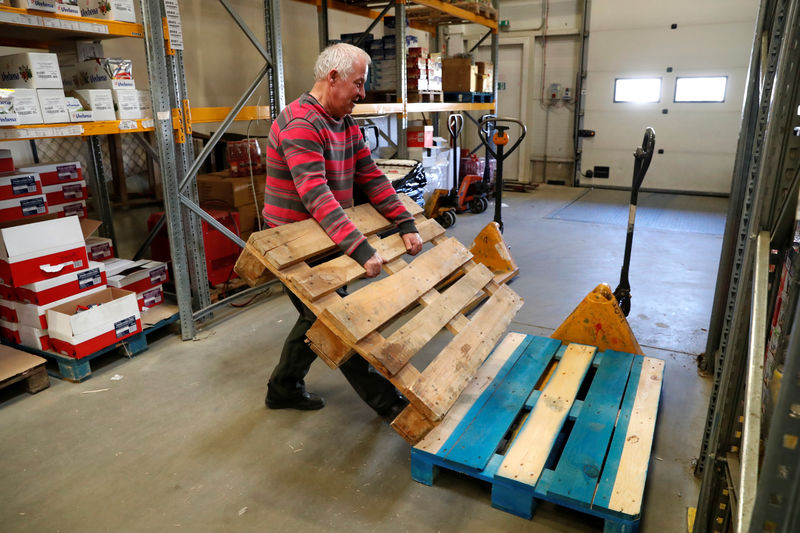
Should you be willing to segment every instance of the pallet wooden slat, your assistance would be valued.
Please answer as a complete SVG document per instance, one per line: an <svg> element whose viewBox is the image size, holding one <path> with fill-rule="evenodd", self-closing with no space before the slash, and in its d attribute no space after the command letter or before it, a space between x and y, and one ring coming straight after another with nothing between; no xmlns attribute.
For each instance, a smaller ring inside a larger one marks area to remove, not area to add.
<svg viewBox="0 0 800 533"><path fill-rule="evenodd" d="M413 397L409 398L418 408L422 408L425 415L435 421L440 420L453 404L479 366L491 351L510 323L513 316L522 304L522 299L506 286L502 286L475 314L470 321L470 326L459 333L424 371L416 384L412 387ZM415 403L416 398L421 401Z"/></svg>
<svg viewBox="0 0 800 533"><path fill-rule="evenodd" d="M575 396L596 352L596 348L587 346L570 344L560 361L555 373L543 391L520 433L506 455L498 470L497 476L508 481L520 483L533 487L539 479L553 443L559 433L573 403Z"/></svg>
<svg viewBox="0 0 800 533"><path fill-rule="evenodd" d="M393 275L371 283L357 292L350 295L325 310L321 318L335 325L345 336L349 342L357 342L398 314L471 258L471 254L456 239L452 238L446 242L420 255L407 267Z"/></svg>

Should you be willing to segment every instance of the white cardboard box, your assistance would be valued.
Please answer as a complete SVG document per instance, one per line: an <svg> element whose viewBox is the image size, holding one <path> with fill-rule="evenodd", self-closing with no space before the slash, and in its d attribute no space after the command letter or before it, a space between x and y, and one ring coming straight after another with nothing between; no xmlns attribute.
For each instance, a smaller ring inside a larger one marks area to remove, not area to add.
<svg viewBox="0 0 800 533"><path fill-rule="evenodd" d="M0 125L20 125L41 124L43 120L37 96L35 89L0 89ZM2 119L5 115L7 119Z"/></svg>
<svg viewBox="0 0 800 533"><path fill-rule="evenodd" d="M10 221L19 220L29 216L33 216L42 215L48 213L46 201L44 194L25 197L0 200L0 221L6 222Z"/></svg>
<svg viewBox="0 0 800 533"><path fill-rule="evenodd" d="M134 0L80 0L81 15L85 17L98 18L136 23L136 13Z"/></svg>
<svg viewBox="0 0 800 533"><path fill-rule="evenodd" d="M79 161L70 161L66 162L54 163L24 166L17 169L20 172L38 172L42 186L61 184L67 182L82 181L83 179L81 166Z"/></svg>
<svg viewBox="0 0 800 533"><path fill-rule="evenodd" d="M149 309L164 302L163 286L161 285L148 289L140 293L137 293L137 300L140 311L144 311Z"/></svg>
<svg viewBox="0 0 800 533"><path fill-rule="evenodd" d="M24 325L19 325L18 330L20 344L36 349L44 351L49 350L51 347L47 329L36 328Z"/></svg>
<svg viewBox="0 0 800 533"><path fill-rule="evenodd" d="M56 54L39 52L27 52L0 57L0 84L7 88L30 89L62 89L62 82Z"/></svg>
<svg viewBox="0 0 800 533"><path fill-rule="evenodd" d="M88 193L85 180L80 182L70 182L61 184L42 186L42 193L45 195L48 206L53 206L68 203L74 203L81 200L86 200L88 197Z"/></svg>
<svg viewBox="0 0 800 533"><path fill-rule="evenodd" d="M14 7L32 10L51 12L56 12L56 5L55 7L56 0L13 0Z"/></svg>
<svg viewBox="0 0 800 533"><path fill-rule="evenodd" d="M0 337L13 343L20 344L19 330L19 325L16 323L3 320L0 320Z"/></svg>
<svg viewBox="0 0 800 533"><path fill-rule="evenodd" d="M108 285L140 293L160 285L168 280L167 263L145 259L133 261L124 259L115 258L105 262L108 279Z"/></svg>
<svg viewBox="0 0 800 533"><path fill-rule="evenodd" d="M69 217L49 220L0 229L0 282L17 287L23 285L84 269L88 263L85 246L84 234L78 217Z"/></svg>
<svg viewBox="0 0 800 533"><path fill-rule="evenodd" d="M88 268L83 270L69 273L57 277L28 284L16 288L16 294L18 301L40 306L77 296L93 288L106 286L106 278L105 265L101 262L89 261Z"/></svg>
<svg viewBox="0 0 800 533"><path fill-rule="evenodd" d="M50 46L50 51L57 54L59 63L62 70L66 67L74 66L78 63L91 59L100 58L104 57L102 43L98 41L75 40L73 41L62 41L55 43ZM74 4L78 4L77 0L73 0Z"/></svg>
<svg viewBox="0 0 800 533"><path fill-rule="evenodd" d="M65 96L63 89L37 89L37 95L44 124L59 123L66 123L70 121Z"/></svg>
<svg viewBox="0 0 800 533"><path fill-rule="evenodd" d="M38 174L35 172L13 172L11 173L0 173L0 200L4 200L27 196L42 194L42 189Z"/></svg>
<svg viewBox="0 0 800 533"><path fill-rule="evenodd" d="M114 252L112 239L94 236L90 237L86 238L86 244L87 254L90 260L95 261L104 261L113 257Z"/></svg>
<svg viewBox="0 0 800 533"><path fill-rule="evenodd" d="M132 62L129 60L113 58L97 58L77 63L75 67L77 74L75 82L78 89L135 89L135 82L132 75Z"/></svg>
<svg viewBox="0 0 800 533"><path fill-rule="evenodd" d="M96 294L107 289L107 286L99 286L90 289L83 293L77 296L73 295L44 305L31 304L17 301L12 302L17 315L19 324L44 329L48 329L47 316L47 310L64 304L77 298Z"/></svg>
<svg viewBox="0 0 800 533"><path fill-rule="evenodd" d="M112 93L116 118L120 120L137 119L143 118L139 106L139 100L138 91L134 90L113 90Z"/></svg>
<svg viewBox="0 0 800 533"><path fill-rule="evenodd" d="M150 92L146 90L137 90L138 97L139 103L139 108L143 119L153 119L152 104Z"/></svg>
<svg viewBox="0 0 800 533"><path fill-rule="evenodd" d="M77 0L55 0L56 4L55 5L57 14L79 17L81 16L81 12Z"/></svg>
<svg viewBox="0 0 800 533"><path fill-rule="evenodd" d="M94 121L94 115L92 111L84 109L84 107L78 99L74 97L67 96L65 99L69 116L70 122L87 122Z"/></svg>
<svg viewBox="0 0 800 533"><path fill-rule="evenodd" d="M94 120L98 121L117 120L114 104L114 100L110 89L81 89L73 92L81 102L85 109L90 109L94 115Z"/></svg>
<svg viewBox="0 0 800 533"><path fill-rule="evenodd" d="M135 293L114 288L108 288L98 293L72 300L62 305L48 309L47 314L48 332L54 348L60 353L79 358L88 355L138 333L142 330L140 313Z"/></svg>
<svg viewBox="0 0 800 533"><path fill-rule="evenodd" d="M60 218L74 216L81 218L85 218L88 214L85 201L81 200L81 201L59 204L55 204L51 206L48 206L48 213L54 214Z"/></svg>

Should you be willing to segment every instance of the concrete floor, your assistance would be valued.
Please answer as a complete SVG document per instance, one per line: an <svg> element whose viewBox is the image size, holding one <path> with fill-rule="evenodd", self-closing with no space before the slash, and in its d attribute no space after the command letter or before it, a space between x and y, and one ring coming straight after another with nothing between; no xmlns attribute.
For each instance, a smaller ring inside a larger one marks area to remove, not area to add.
<svg viewBox="0 0 800 533"><path fill-rule="evenodd" d="M409 446L356 397L341 375L316 362L307 380L310 390L324 395L329 405L319 412L269 411L263 405L267 376L296 317L287 299L279 294L261 296L244 310L223 312L191 342L182 342L177 335L166 334L133 360L111 355L94 361L92 378L78 385L54 379L50 388L31 397L15 386L0 392L0 529L7 531L467 531L601 531L602 522L550 504L542 504L531 522L490 507L490 485L445 471L431 488L410 479ZM631 271L633 297L630 323L646 353L667 362L642 524L644 532L685 532L686 508L695 504L699 485L691 473L705 419L710 380L697 376L695 358L704 346L722 236L636 228ZM584 189L544 186L535 192L504 195L505 236L522 273L511 285L527 302L509 329L547 336L599 281L617 285L626 228L546 218L585 193ZM491 208L486 214L461 216L449 232L467 244L491 218Z"/></svg>

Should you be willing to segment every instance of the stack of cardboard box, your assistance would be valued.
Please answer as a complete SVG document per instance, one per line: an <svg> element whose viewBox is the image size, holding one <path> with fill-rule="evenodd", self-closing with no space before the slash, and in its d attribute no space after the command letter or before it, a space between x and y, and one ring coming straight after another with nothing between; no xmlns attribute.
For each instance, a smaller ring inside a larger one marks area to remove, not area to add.
<svg viewBox="0 0 800 533"><path fill-rule="evenodd" d="M258 229L258 224L263 206L266 175L260 174L254 175L254 184L249 177L230 177L228 170L197 176L197 184L200 203L206 207L218 210L226 210L239 213L239 234L245 241L253 231Z"/></svg>

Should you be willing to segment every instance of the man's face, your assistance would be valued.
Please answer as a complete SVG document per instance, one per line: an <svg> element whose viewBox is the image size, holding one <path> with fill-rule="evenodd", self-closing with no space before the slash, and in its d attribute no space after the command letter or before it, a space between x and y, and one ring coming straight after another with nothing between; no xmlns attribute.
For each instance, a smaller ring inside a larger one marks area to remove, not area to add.
<svg viewBox="0 0 800 533"><path fill-rule="evenodd" d="M338 72L332 72L328 77L333 77L330 94L329 103L330 107L329 111L338 119L352 112L357 101L365 97L364 87L367 76L367 66L365 60L358 58L353 64L352 73L346 78L340 76Z"/></svg>

